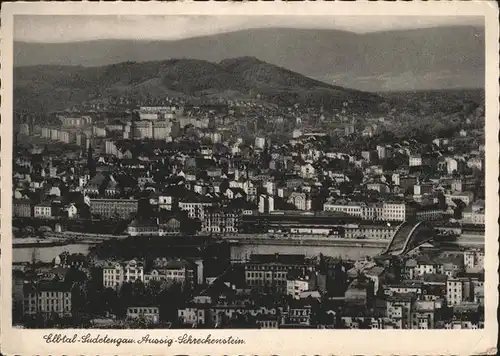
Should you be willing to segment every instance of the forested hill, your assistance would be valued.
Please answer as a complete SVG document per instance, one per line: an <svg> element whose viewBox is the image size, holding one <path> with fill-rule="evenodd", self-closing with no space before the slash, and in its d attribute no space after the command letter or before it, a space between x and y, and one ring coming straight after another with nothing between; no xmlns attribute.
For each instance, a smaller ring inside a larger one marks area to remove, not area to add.
<svg viewBox="0 0 500 356"><path fill-rule="evenodd" d="M307 103L312 106L336 107L346 100L353 102L352 104L368 111L376 109L383 100L378 95L331 85L302 75L284 68L270 64L253 57L241 57L226 60L216 63L193 59L176 59L148 62L127 62L99 67L65 66L47 66L19 67L14 69L14 95L16 108L30 109L34 111L47 111L59 110L93 100L106 100L112 97L121 96L139 97L146 94L152 97L198 97L226 99L259 98L278 104Z"/></svg>

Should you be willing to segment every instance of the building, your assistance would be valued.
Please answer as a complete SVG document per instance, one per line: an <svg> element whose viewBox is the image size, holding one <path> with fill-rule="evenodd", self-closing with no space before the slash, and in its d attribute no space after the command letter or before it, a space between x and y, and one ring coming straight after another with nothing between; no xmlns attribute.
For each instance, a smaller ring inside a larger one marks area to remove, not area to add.
<svg viewBox="0 0 500 356"><path fill-rule="evenodd" d="M52 206L50 202L41 202L43 203L36 204L34 207L34 211L33 216L36 218L50 218L52 215Z"/></svg>
<svg viewBox="0 0 500 356"><path fill-rule="evenodd" d="M362 224L349 224L345 226L344 231L344 237L354 239L359 238L366 239L387 240L392 238L398 225L394 224L394 225L382 223L377 224L375 223L364 223Z"/></svg>
<svg viewBox="0 0 500 356"><path fill-rule="evenodd" d="M388 296L392 296L400 294L412 294L418 296L422 295L423 291L423 282L407 281L403 281L402 283L394 284L390 284L384 285L383 290L384 290L384 294Z"/></svg>
<svg viewBox="0 0 500 356"><path fill-rule="evenodd" d="M107 131L120 133L121 134L123 132L125 124L121 121L120 120L116 120L112 122L107 124L105 127Z"/></svg>
<svg viewBox="0 0 500 356"><path fill-rule="evenodd" d="M259 200L258 209L259 213L269 213L274 211L274 197L262 194L259 196Z"/></svg>
<svg viewBox="0 0 500 356"><path fill-rule="evenodd" d="M390 193L390 188L388 184L387 183L379 182L370 182L366 184L366 189L369 190L373 190L383 194L388 193Z"/></svg>
<svg viewBox="0 0 500 356"><path fill-rule="evenodd" d="M29 135L30 133L30 128L29 124L20 124L19 127L19 134L24 135Z"/></svg>
<svg viewBox="0 0 500 356"><path fill-rule="evenodd" d="M419 278L425 275L440 274L443 272L443 266L441 262L431 258L426 255L421 255L416 258L416 264L414 268L412 273L414 278Z"/></svg>
<svg viewBox="0 0 500 356"><path fill-rule="evenodd" d="M151 121L145 120L141 120L133 122L133 138L136 139L152 139L153 137L153 124Z"/></svg>
<svg viewBox="0 0 500 356"><path fill-rule="evenodd" d="M150 120L155 121L164 118L173 118L177 115L182 115L184 109L174 107L166 106L154 106L156 107L148 106L143 106L139 108L139 116L141 120Z"/></svg>
<svg viewBox="0 0 500 356"><path fill-rule="evenodd" d="M87 149L90 147L91 141L87 136L86 134L82 133L75 133L75 144L79 146L81 146L85 149Z"/></svg>
<svg viewBox="0 0 500 356"><path fill-rule="evenodd" d="M141 261L131 260L130 261L121 263L119 262L115 262L109 263L103 267L103 283L104 287L114 288L118 288L125 282L133 283L137 280L144 282L144 265Z"/></svg>
<svg viewBox="0 0 500 356"><path fill-rule="evenodd" d="M302 131L298 129L294 129L296 130L293 130L292 134L292 138L295 139L300 138L302 135Z"/></svg>
<svg viewBox="0 0 500 356"><path fill-rule="evenodd" d="M455 206L456 205L455 201L461 200L467 207L474 199L474 194L471 192L455 192L457 193L450 194L446 194L445 196L445 200L447 205Z"/></svg>
<svg viewBox="0 0 500 356"><path fill-rule="evenodd" d="M245 282L250 288L263 291L269 289L284 293L287 291L287 278L289 272L299 275L304 275L308 272L314 269L312 264L308 264L303 255L251 255L249 261L245 263Z"/></svg>
<svg viewBox="0 0 500 356"><path fill-rule="evenodd" d="M484 201L478 201L473 203L469 206L465 207L462 213L462 222L465 224L481 225L485 226L485 208Z"/></svg>
<svg viewBox="0 0 500 356"><path fill-rule="evenodd" d="M164 193L160 193L158 197L158 209L168 210L172 210L173 205L175 200L173 195L171 194Z"/></svg>
<svg viewBox="0 0 500 356"><path fill-rule="evenodd" d="M448 306L452 306L457 305L462 303L463 299L464 290L463 289L463 282L461 279L455 278L448 278L446 284L446 296L447 304Z"/></svg>
<svg viewBox="0 0 500 356"><path fill-rule="evenodd" d="M178 317L183 324L192 325L200 325L204 326L210 319L210 308L209 310L210 303L199 304L197 303L191 303L186 306L178 310Z"/></svg>
<svg viewBox="0 0 500 356"><path fill-rule="evenodd" d="M159 230L159 234L160 236L171 235L179 235L181 232L181 221L175 217L171 216L172 217L167 217L164 219L160 218L158 222Z"/></svg>
<svg viewBox="0 0 500 356"><path fill-rule="evenodd" d="M345 300L347 304L354 305L360 305L367 306L371 302L374 295L374 284L372 280L363 276L359 278L354 279L349 285L345 293Z"/></svg>
<svg viewBox="0 0 500 356"><path fill-rule="evenodd" d="M347 214L353 216L363 217L363 205L365 204L352 202L339 203L331 201L324 203L323 208L324 211L337 212Z"/></svg>
<svg viewBox="0 0 500 356"><path fill-rule="evenodd" d="M437 309L436 302L432 301L415 301L412 307L411 316L411 329L435 329L436 309Z"/></svg>
<svg viewBox="0 0 500 356"><path fill-rule="evenodd" d="M377 144L376 151L377 149L378 158L381 159L385 159L387 155L387 153L386 146L378 145Z"/></svg>
<svg viewBox="0 0 500 356"><path fill-rule="evenodd" d="M205 216L205 212L207 208L214 206L210 199L200 195L197 195L196 197L181 199L178 204L179 209L187 211L189 218L194 219L198 219L203 220Z"/></svg>
<svg viewBox="0 0 500 356"><path fill-rule="evenodd" d="M314 178L316 175L316 170L314 166L312 164L308 163L303 165L300 167L300 174L302 178L309 179Z"/></svg>
<svg viewBox="0 0 500 356"><path fill-rule="evenodd" d="M363 160L367 161L369 163L371 160L372 152L370 151L362 151L361 154L361 158L362 156Z"/></svg>
<svg viewBox="0 0 500 356"><path fill-rule="evenodd" d="M470 250L464 251L464 253L463 258L465 270L477 269L479 268L480 269L484 268L484 251L476 250L477 251Z"/></svg>
<svg viewBox="0 0 500 356"><path fill-rule="evenodd" d="M106 288L111 288L118 289L124 282L132 283L138 280L146 284L152 281L165 281L175 283L192 285L197 283L197 265L186 260L168 260L154 260L154 268L147 271L142 261L132 260L125 262L111 262L106 264L103 268L103 286Z"/></svg>
<svg viewBox="0 0 500 356"><path fill-rule="evenodd" d="M202 222L202 231L207 233L220 234L232 234L238 232L238 215L230 210L207 210L205 213L204 218Z"/></svg>
<svg viewBox="0 0 500 356"><path fill-rule="evenodd" d="M451 190L454 192L462 192L474 190L476 188L477 182L475 179L468 178L466 177L467 178L462 178L454 179L451 184Z"/></svg>
<svg viewBox="0 0 500 356"><path fill-rule="evenodd" d="M279 231L291 234L313 234L328 235L332 233L343 236L343 227L354 231L359 226L361 226L359 218L333 212L319 212L315 213L303 211L283 211L277 210L270 213L241 214L240 218L239 231L243 233L258 233L277 232Z"/></svg>
<svg viewBox="0 0 500 356"><path fill-rule="evenodd" d="M428 205L418 206L415 216L417 220L422 221L427 221L440 220L443 218L445 211L437 204L432 204Z"/></svg>
<svg viewBox="0 0 500 356"><path fill-rule="evenodd" d="M149 280L154 279L156 274L156 281L159 275L167 281L191 286L197 283L197 273L198 275L197 265L191 261L178 259L172 260L158 259L154 261L154 269L145 275L145 283L149 282Z"/></svg>
<svg viewBox="0 0 500 356"><path fill-rule="evenodd" d="M365 277L372 281L373 285L373 290L374 296L378 294L380 288L384 285L386 278L386 272L384 268L379 266L375 266L368 270L365 270L364 273Z"/></svg>
<svg viewBox="0 0 500 356"><path fill-rule="evenodd" d="M138 209L138 199L117 199L95 198L90 198L90 211L92 215L99 216L103 218L114 218L118 217L121 219L127 219L133 214L137 213Z"/></svg>
<svg viewBox="0 0 500 356"><path fill-rule="evenodd" d="M153 132L152 133L153 139L158 140L163 140L168 139L166 138L170 136L171 130L171 126L170 122L160 121L156 121L158 122L154 122L152 128Z"/></svg>
<svg viewBox="0 0 500 356"><path fill-rule="evenodd" d="M302 292L308 291L312 289L313 285L313 279L311 279L309 275L303 277L299 277L295 278L291 276L288 277L286 283L286 294L291 296L295 299L299 299Z"/></svg>
<svg viewBox="0 0 500 356"><path fill-rule="evenodd" d="M286 307L281 314L281 320L280 325L284 327L299 327L310 326L312 323L313 307L309 301L303 300L295 300Z"/></svg>
<svg viewBox="0 0 500 356"><path fill-rule="evenodd" d="M427 183L422 183L414 185L413 189L413 193L415 196L419 196L427 194L431 194L433 192L433 188L434 184L430 182L425 182Z"/></svg>
<svg viewBox="0 0 500 356"><path fill-rule="evenodd" d="M92 118L88 116L76 117L70 117L58 116L59 121L60 120L63 127L70 127L72 128L77 127L81 127L89 125L93 124L92 123Z"/></svg>
<svg viewBox="0 0 500 356"><path fill-rule="evenodd" d="M160 235L158 222L155 220L138 220L134 219L127 227L127 234L130 236L158 236Z"/></svg>
<svg viewBox="0 0 500 356"><path fill-rule="evenodd" d="M60 282L41 282L33 285L29 284L24 284L24 298L23 309L24 315L35 315L39 313L46 314L56 314L60 317L64 317L71 316L72 310L71 291L70 286Z"/></svg>
<svg viewBox="0 0 500 356"><path fill-rule="evenodd" d="M14 199L13 202L13 209L12 213L14 217L31 217L32 215L31 202L29 199Z"/></svg>
<svg viewBox="0 0 500 356"><path fill-rule="evenodd" d="M92 136L95 137L102 137L102 138L106 137L107 133L105 128L104 127L100 127L94 126L92 128Z"/></svg>
<svg viewBox="0 0 500 356"><path fill-rule="evenodd" d="M447 157L445 161L446 163L446 169L447 173L451 175L452 174L458 170L458 162L457 160L453 158Z"/></svg>
<svg viewBox="0 0 500 356"><path fill-rule="evenodd" d="M155 324L159 323L159 307L127 307L127 318L132 319L143 319L146 323L151 324Z"/></svg>
<svg viewBox="0 0 500 356"><path fill-rule="evenodd" d="M415 213L415 209L414 209L407 204L403 202L399 203L400 202L384 202L382 208L382 213L379 220L388 221L405 221L409 219L414 217Z"/></svg>
<svg viewBox="0 0 500 356"><path fill-rule="evenodd" d="M129 150L125 150L123 151L117 147L115 142L111 140L107 140L106 142L105 140L105 150L106 154L112 155L117 157L119 159L131 159L132 155Z"/></svg>
<svg viewBox="0 0 500 356"><path fill-rule="evenodd" d="M106 288L116 288L120 287L124 280L124 270L122 266L119 262L111 262L103 266L103 286Z"/></svg>
<svg viewBox="0 0 500 356"><path fill-rule="evenodd" d="M266 143L266 139L262 137L256 137L255 140L255 147L259 149L264 149Z"/></svg>
<svg viewBox="0 0 500 356"><path fill-rule="evenodd" d="M412 167L418 166L422 166L422 157L419 155L410 155L409 158L409 166Z"/></svg>
<svg viewBox="0 0 500 356"><path fill-rule="evenodd" d="M476 255L475 251L464 251L464 267L467 269L472 269L476 267Z"/></svg>
<svg viewBox="0 0 500 356"><path fill-rule="evenodd" d="M103 190L109 180L110 179L103 174L99 172L94 176L87 183L82 191L84 195L88 196L93 197L97 196L103 193Z"/></svg>
<svg viewBox="0 0 500 356"><path fill-rule="evenodd" d="M386 315L391 321L394 325L396 329L406 329L410 328L411 324L411 319L412 305L415 298L410 294L399 294L386 298Z"/></svg>
<svg viewBox="0 0 500 356"><path fill-rule="evenodd" d="M404 190L406 190L412 187L416 184L418 180L416 176L410 175L401 175L397 173L396 173L392 175L392 179L394 184L399 186Z"/></svg>
<svg viewBox="0 0 500 356"><path fill-rule="evenodd" d="M67 213L67 217L70 219L73 219L78 217L78 210L75 204L71 203L64 207L64 211Z"/></svg>
<svg viewBox="0 0 500 356"><path fill-rule="evenodd" d="M256 323L260 329L277 329L279 326L279 317L276 315L265 314L261 314L256 317Z"/></svg>
<svg viewBox="0 0 500 356"><path fill-rule="evenodd" d="M131 260L127 262L123 265L124 271L124 282L132 282L132 283L138 280L144 282L144 263L141 261Z"/></svg>
<svg viewBox="0 0 500 356"><path fill-rule="evenodd" d="M311 210L311 200L306 193L292 192L289 197L288 199L288 203L290 203L294 205L298 210L304 210L308 211Z"/></svg>
<svg viewBox="0 0 500 356"><path fill-rule="evenodd" d="M347 124L344 128L344 133L347 137L348 136L355 133L356 129L355 131L355 126L352 124Z"/></svg>
<svg viewBox="0 0 500 356"><path fill-rule="evenodd" d="M474 157L472 158L470 158L467 162L467 167L481 171L483 170L484 164L484 160L480 158Z"/></svg>
<svg viewBox="0 0 500 356"><path fill-rule="evenodd" d="M354 216L360 217L364 220L381 221L405 221L414 217L416 210L404 202L388 202L371 204L348 202L350 203L340 203L326 202L323 207L324 211L338 212Z"/></svg>

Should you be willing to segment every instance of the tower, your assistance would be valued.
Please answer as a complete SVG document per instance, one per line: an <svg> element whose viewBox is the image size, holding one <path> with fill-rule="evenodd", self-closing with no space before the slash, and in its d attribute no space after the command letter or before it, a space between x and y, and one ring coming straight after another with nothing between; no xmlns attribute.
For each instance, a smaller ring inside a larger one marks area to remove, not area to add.
<svg viewBox="0 0 500 356"><path fill-rule="evenodd" d="M269 141L267 140L266 139L265 143L261 158L261 163L265 168L269 168L269 164L271 160L271 158L269 150Z"/></svg>
<svg viewBox="0 0 500 356"><path fill-rule="evenodd" d="M34 266L37 262L39 258L38 253L38 248L36 247L34 247L31 254L31 265Z"/></svg>
<svg viewBox="0 0 500 356"><path fill-rule="evenodd" d="M96 171L95 162L93 158L93 152L92 145L90 144L88 149L87 156L87 167L89 171L90 177L91 178L93 178L95 175Z"/></svg>

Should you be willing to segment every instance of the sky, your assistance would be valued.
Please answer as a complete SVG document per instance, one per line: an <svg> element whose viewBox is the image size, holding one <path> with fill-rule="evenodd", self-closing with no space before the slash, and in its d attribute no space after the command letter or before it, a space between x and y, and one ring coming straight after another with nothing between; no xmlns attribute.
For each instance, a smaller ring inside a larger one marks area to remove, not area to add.
<svg viewBox="0 0 500 356"><path fill-rule="evenodd" d="M104 39L170 40L175 40L255 28L279 27L284 28L333 29L362 33L390 30L462 25L484 26L483 17L462 16L458 17L446 16L400 16L396 17L380 16L276 16L190 16L137 15L133 16L85 15L16 15L14 25L14 41L47 43L70 42Z"/></svg>

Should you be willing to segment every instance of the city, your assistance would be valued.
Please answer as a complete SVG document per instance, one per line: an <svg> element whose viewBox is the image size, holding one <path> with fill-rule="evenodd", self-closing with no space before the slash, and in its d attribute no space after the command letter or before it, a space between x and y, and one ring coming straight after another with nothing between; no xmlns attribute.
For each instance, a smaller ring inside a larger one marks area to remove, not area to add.
<svg viewBox="0 0 500 356"><path fill-rule="evenodd" d="M254 57L236 57L214 64L200 60L184 59L142 63L127 62L105 66L98 80L88 69L17 67L14 118L12 234L13 238L12 295L13 326L27 328L124 328L373 329L483 329L484 323L485 168L484 89L471 89L386 92L374 94L355 90L341 90ZM155 92L156 84L118 93L102 90L98 93L63 90L92 81L138 82L154 70L163 71L170 92ZM56 101L51 90L41 88L32 98L26 86L34 72L59 90Z"/></svg>

